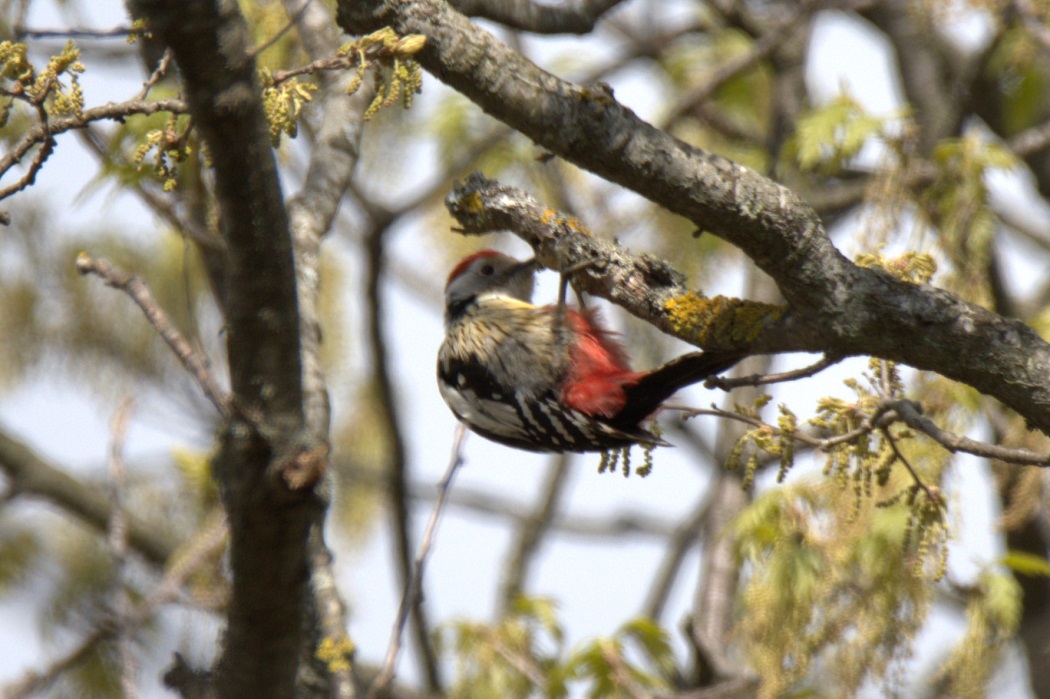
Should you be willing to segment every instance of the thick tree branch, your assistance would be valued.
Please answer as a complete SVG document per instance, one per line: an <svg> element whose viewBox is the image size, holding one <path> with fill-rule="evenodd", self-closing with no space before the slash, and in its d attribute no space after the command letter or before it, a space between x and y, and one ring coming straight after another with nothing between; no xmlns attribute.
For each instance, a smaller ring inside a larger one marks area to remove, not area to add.
<svg viewBox="0 0 1050 699"><path fill-rule="evenodd" d="M542 34L585 34L591 32L601 16L624 0L569 0L556 7L538 3L533 0L502 0L495 2L488 0L452 0L451 4L460 12L466 15L488 19L512 28Z"/></svg>
<svg viewBox="0 0 1050 699"><path fill-rule="evenodd" d="M572 277L580 289L610 300L668 333L708 349L765 352L811 351L839 356L872 355L937 372L970 385L1008 405L1045 432L1050 430L1050 346L1024 323L995 314L934 287L903 282L878 269L856 267L839 256L821 272L829 297L809 298L808 293L793 295L794 302L785 309L750 302L718 298L708 299L683 285L684 276L650 257L633 255L586 232L581 223L544 207L522 191L474 176L454 188L446 202L467 233L478 234L510 229L535 248L540 262L554 269L566 269L582 261L594 262ZM779 269L774 277L782 292L806 283L789 270Z"/></svg>
<svg viewBox="0 0 1050 699"><path fill-rule="evenodd" d="M296 271L301 328L305 431L317 442L327 442L330 425L330 405L321 352L322 339L320 250L322 240L330 230L340 202L350 183L358 158L363 112L367 105L367 96L362 92L353 96L346 94L351 75L320 75L322 116L303 186L288 205ZM353 648L346 631L346 608L335 582L331 553L323 537L324 519L320 511L311 528L309 543L310 579L314 632L309 634L301 654L306 664L321 666L320 672L327 673L329 695L334 699L350 699L356 695L353 673ZM336 53L338 41L330 12L320 3L285 0L286 11L297 24L305 46L313 59Z"/></svg>
<svg viewBox="0 0 1050 699"><path fill-rule="evenodd" d="M46 499L61 509L72 514L100 533L105 533L113 515L113 505L102 491L91 488L46 460L25 444L11 436L5 430L0 430L0 468L10 480L10 486L16 493ZM128 544L147 560L157 566L163 566L178 546L178 542L172 534L127 512L125 518Z"/></svg>
<svg viewBox="0 0 1050 699"><path fill-rule="evenodd" d="M234 575L227 627L216 679L223 697L291 697L294 693L307 589L307 535L319 507L312 493L313 479L296 491L284 482L288 467L302 464L302 455L321 454L326 447L302 436L304 420L300 354L300 329L291 238L250 47L249 31L233 0L132 0L134 15L147 18L154 35L172 50L179 67L190 112L211 153L222 228L226 244L226 336L232 390L238 406L257 419L249 423L234 419L222 435L214 466L230 521L230 564Z"/></svg>
<svg viewBox="0 0 1050 699"><path fill-rule="evenodd" d="M352 74L346 73L338 76L323 74L320 78L322 88L320 100L322 119L312 150L305 180L301 189L287 204L294 249L301 322L303 374L307 430L318 439L326 439L329 427L328 395L321 365L321 324L319 304L320 278L320 243L330 230L340 202L350 183L358 159L363 113L370 98L363 90L354 95L346 95ZM286 0L285 5L289 14L299 13L300 33L313 58L337 52L337 38L332 30L331 16L321 3L315 2L302 9L300 0Z"/></svg>
<svg viewBox="0 0 1050 699"><path fill-rule="evenodd" d="M943 374L993 396L1024 415L1033 426L1050 432L1050 347L1020 322L1004 319L936 289L907 284L876 270L856 268L835 249L813 211L785 188L744 167L686 144L642 121L605 90L570 84L544 71L447 6L431 0L340 1L339 22L348 32L363 33L390 24L400 33L426 35L427 44L417 56L424 67L498 119L521 131L548 150L642 195L735 244L776 281L790 308L781 321L747 343L755 351L828 351L845 355L872 354ZM537 249L545 263L560 261L559 269L581 259L565 248L559 257L549 241ZM586 291L599 291L623 280L587 274Z"/></svg>
<svg viewBox="0 0 1050 699"><path fill-rule="evenodd" d="M703 384L707 387L715 387L727 391L739 386L757 386L797 380L813 376L827 368L841 362L841 358L826 355L815 363L799 369L773 373L757 374L728 378L720 376L709 377Z"/></svg>
<svg viewBox="0 0 1050 699"><path fill-rule="evenodd" d="M552 152L639 193L737 245L772 276L799 279L784 294L790 301L816 300L834 290L825 268L847 263L829 242L815 214L787 189L742 166L692 147L648 124L620 104L606 88L575 86L546 72L445 5L429 0L392 0L386 3L341 1L338 21L350 33L363 33L390 24L400 33L421 33L428 41L417 57L424 67L496 118L518 130Z"/></svg>

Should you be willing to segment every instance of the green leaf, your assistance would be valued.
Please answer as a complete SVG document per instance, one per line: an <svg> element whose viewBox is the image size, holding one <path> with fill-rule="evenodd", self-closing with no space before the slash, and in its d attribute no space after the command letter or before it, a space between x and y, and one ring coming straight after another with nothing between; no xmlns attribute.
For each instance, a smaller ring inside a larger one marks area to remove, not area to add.
<svg viewBox="0 0 1050 699"><path fill-rule="evenodd" d="M564 632L557 618L557 604L553 599L545 597L535 597L519 596L514 602L512 609L514 615L538 621L543 629L559 644L564 640Z"/></svg>
<svg viewBox="0 0 1050 699"><path fill-rule="evenodd" d="M1002 565L1014 572L1032 577L1039 576L1050 577L1050 562L1045 557L1021 551L1013 550L1006 553L999 561Z"/></svg>
<svg viewBox="0 0 1050 699"><path fill-rule="evenodd" d="M651 619L644 617L639 617L628 621L622 626L619 633L623 638L631 640L639 646L653 666L666 676L672 674L675 668L675 660L668 632Z"/></svg>
<svg viewBox="0 0 1050 699"><path fill-rule="evenodd" d="M880 135L888 118L870 116L864 112L862 106L849 95L841 95L830 103L814 110L799 119L796 132L788 144L788 152L794 156L799 166L804 170L832 174L841 168L843 164L859 152L868 139Z"/></svg>

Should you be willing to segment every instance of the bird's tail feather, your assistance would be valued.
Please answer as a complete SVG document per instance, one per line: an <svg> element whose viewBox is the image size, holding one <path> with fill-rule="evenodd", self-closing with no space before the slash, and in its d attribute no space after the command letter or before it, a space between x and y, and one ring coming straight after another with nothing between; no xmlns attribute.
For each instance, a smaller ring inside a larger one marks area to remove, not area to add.
<svg viewBox="0 0 1050 699"><path fill-rule="evenodd" d="M722 372L730 368L746 357L746 354L737 352L694 352L682 356L668 362L654 370L645 374L637 383L625 388L626 400L624 407L611 421L614 425L626 425L635 426L655 411L668 398L683 387L702 381L708 377Z"/></svg>

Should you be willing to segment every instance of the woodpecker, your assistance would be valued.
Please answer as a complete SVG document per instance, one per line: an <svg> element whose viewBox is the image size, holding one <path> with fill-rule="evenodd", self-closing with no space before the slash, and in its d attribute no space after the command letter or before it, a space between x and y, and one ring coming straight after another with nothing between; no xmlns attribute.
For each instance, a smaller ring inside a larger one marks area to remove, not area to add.
<svg viewBox="0 0 1050 699"><path fill-rule="evenodd" d="M744 357L740 354L689 353L649 372L632 371L624 348L606 330L596 309L579 310L563 304L540 306L531 304L537 267L536 260L520 261L490 249L466 257L451 270L445 290L445 339L438 352L437 374L440 393L455 415L473 431L493 441L524 450L540 452L582 452L603 451L633 445L669 445L642 425L676 390L725 370Z"/></svg>

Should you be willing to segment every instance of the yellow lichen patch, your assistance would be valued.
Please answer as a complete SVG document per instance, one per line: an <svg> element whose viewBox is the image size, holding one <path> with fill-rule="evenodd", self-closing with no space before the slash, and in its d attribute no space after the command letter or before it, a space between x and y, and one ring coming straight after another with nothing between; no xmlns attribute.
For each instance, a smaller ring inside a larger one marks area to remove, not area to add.
<svg viewBox="0 0 1050 699"><path fill-rule="evenodd" d="M589 234L589 231L580 220L574 217L570 217L564 222L570 230L577 233Z"/></svg>
<svg viewBox="0 0 1050 699"><path fill-rule="evenodd" d="M316 652L316 657L325 663L330 673L349 671L353 655L356 649L355 645L349 637L344 635L339 639L327 637L321 641Z"/></svg>
<svg viewBox="0 0 1050 699"><path fill-rule="evenodd" d="M584 224L578 219L574 217L570 217L566 218L560 215L559 212L553 209L547 209L541 214L540 221L543 225L567 228L570 232L590 235L590 232Z"/></svg>
<svg viewBox="0 0 1050 699"><path fill-rule="evenodd" d="M470 192L461 197L460 202L461 208L470 214L475 216L481 214L484 209L484 203L482 198L478 192Z"/></svg>
<svg viewBox="0 0 1050 699"><path fill-rule="evenodd" d="M666 301L664 308L671 322L673 330L678 336L701 345L713 342L747 343L755 339L768 321L781 319L787 307L721 296L708 299L694 290Z"/></svg>

